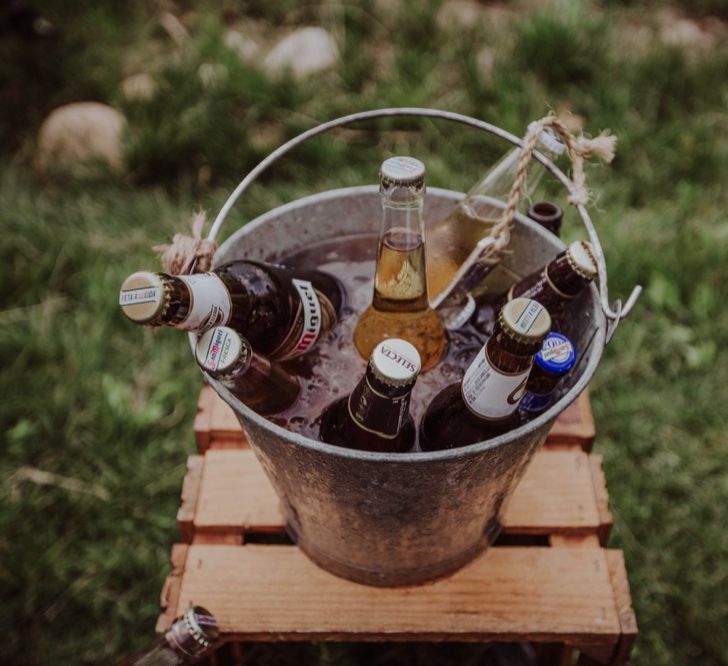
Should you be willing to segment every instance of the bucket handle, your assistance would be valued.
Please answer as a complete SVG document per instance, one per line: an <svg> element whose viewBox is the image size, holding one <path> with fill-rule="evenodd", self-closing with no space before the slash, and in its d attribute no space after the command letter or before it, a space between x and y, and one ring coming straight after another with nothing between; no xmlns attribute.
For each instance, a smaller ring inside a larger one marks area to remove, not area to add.
<svg viewBox="0 0 728 666"><path fill-rule="evenodd" d="M448 120L487 132L503 139L518 147L523 147L522 139L492 124L461 114L443 110L420 108L387 108L360 112L340 117L318 125L300 134L278 147L254 167L242 180L228 198L215 219L207 238L214 241L223 223L233 206L239 198L260 175L272 164L297 146L314 137L330 130L360 121L390 117L419 117ZM603 313L608 320L606 343L611 339L621 319L625 318L633 308L642 290L640 284L634 287L625 304L619 299L610 307L609 300L606 264L603 251L597 234L589 215L584 205L578 204L576 208L586 229L593 247L595 258L597 262L600 302ZM574 194L575 188L574 183L555 165L538 151L533 151L533 157L556 178L570 194Z"/></svg>

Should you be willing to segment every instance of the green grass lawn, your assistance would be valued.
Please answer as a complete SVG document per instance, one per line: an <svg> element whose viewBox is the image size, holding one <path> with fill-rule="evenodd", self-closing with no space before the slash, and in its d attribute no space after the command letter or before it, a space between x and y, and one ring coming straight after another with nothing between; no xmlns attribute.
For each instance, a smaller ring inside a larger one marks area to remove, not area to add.
<svg viewBox="0 0 728 666"><path fill-rule="evenodd" d="M357 110L387 106L432 106L468 113L520 134L529 121L565 104L583 118L588 132L608 127L620 138L614 164L588 170L597 198L592 213L607 253L611 293L625 296L636 282L646 285L642 300L608 348L591 387L599 440L616 521L610 544L624 549L640 631L634 655L635 664L728 664L728 436L725 419L728 402L728 309L724 306L728 274L728 113L728 43L709 15L727 14L719 2L684 3L715 40L711 48L665 45L656 28L661 2L550 2L551 10L534 11L510 2L503 26L489 14L483 23L449 33L435 21L439 3L403 3L398 14L385 3L313 4L249 2L217 14L211 3L185 3L189 40L181 47L170 42L152 8L123 11L88 0L69 11L59 2L41 3L54 31L42 39L8 32L0 40L5 105L0 120L3 158L0 174L0 359L0 428L4 453L0 461L0 624L4 629L0 661L11 664L97 664L110 662L151 639L170 546L177 536L175 518L186 458L194 449L191 427L200 378L179 331L144 331L125 322L116 305L119 283L130 271L157 266L151 246L184 229L198 205L214 214L241 176L278 143L320 121ZM231 228L274 206L316 190L374 181L380 160L393 152L410 152L427 162L431 185L465 190L505 147L457 126L428 122L386 123L345 131L309 144L286 159L254 187L229 220ZM39 179L32 171L33 138L44 115L60 103L88 98L120 107L129 120L126 173L87 180ZM243 64L223 42L224 26L248 15L271 32L300 23L321 23L336 36L343 58L340 68L305 81L266 76L258 66ZM477 663L476 653L412 648L372 648L314 645L297 651L271 647L261 651L256 663ZM148 101L126 102L119 92L120 80L137 62L156 75L160 91ZM204 63L221 63L228 73L216 85L205 87L197 73ZM566 211L567 235L579 234L575 213Z"/></svg>

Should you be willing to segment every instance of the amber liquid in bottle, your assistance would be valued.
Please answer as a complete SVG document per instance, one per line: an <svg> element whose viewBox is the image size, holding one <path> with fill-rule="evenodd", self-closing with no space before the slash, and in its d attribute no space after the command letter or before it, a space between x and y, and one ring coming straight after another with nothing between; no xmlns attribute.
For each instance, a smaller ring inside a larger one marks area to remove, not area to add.
<svg viewBox="0 0 728 666"><path fill-rule="evenodd" d="M422 215L422 203L424 192L424 167L416 160L411 160L422 167L418 182L408 182L403 175L401 181L387 177L387 159L382 168L382 186L383 218L379 241L372 304L362 313L354 332L354 344L362 357L369 358L378 343L389 338L400 338L412 343L419 353L424 371L438 362L446 349L446 336L440 317L429 305L425 256L424 225ZM412 158L391 158L395 160Z"/></svg>

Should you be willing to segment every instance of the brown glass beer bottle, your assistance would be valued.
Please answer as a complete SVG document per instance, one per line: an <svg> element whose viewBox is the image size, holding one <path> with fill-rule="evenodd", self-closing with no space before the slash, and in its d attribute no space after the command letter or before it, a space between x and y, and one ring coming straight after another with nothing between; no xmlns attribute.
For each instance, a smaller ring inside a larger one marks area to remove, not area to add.
<svg viewBox="0 0 728 666"><path fill-rule="evenodd" d="M425 190L425 168L423 163L411 157L394 157L383 162L380 173L380 190L383 212L379 238L372 304L360 316L354 332L354 344L361 356L367 360L379 342L389 338L400 338L408 341L419 351L423 370L437 364L446 347L445 331L439 316L429 305L425 259L425 238L423 214L423 201Z"/></svg>
<svg viewBox="0 0 728 666"><path fill-rule="evenodd" d="M153 326L171 326L192 331L203 332L215 326L226 325L244 335L255 349L272 359L289 359L307 352L314 346L320 336L335 325L344 299L343 287L335 277L319 271L292 271L283 267L251 261L236 261L221 266L210 273L176 276L163 273L139 272L127 277L121 288L119 302L124 314L135 323Z"/></svg>
<svg viewBox="0 0 728 666"><path fill-rule="evenodd" d="M244 403L259 414L267 416L281 412L291 406L298 396L300 389L299 381L276 363L270 361L254 351L247 340L229 327L216 327L200 335L196 347L196 361L211 376L219 381Z"/></svg>
<svg viewBox="0 0 728 666"><path fill-rule="evenodd" d="M560 232L563 216L563 210L557 205L548 201L540 201L530 206L527 213L528 217L536 222L556 236L560 238Z"/></svg>
<svg viewBox="0 0 728 666"><path fill-rule="evenodd" d="M533 299L545 306L553 319L557 320L569 302L591 283L597 274L597 266L591 244L586 241L575 241L563 252L543 268L522 279L513 285L507 293L506 301L520 297Z"/></svg>
<svg viewBox="0 0 728 666"><path fill-rule="evenodd" d="M494 332L465 372L462 382L448 386L436 396L428 407L420 427L420 446L425 451L454 448L482 441L506 432L518 423L516 410L525 388L533 360L550 328L551 322L548 312L540 303L529 299L517 298L508 303L501 309Z"/></svg>
<svg viewBox="0 0 728 666"><path fill-rule="evenodd" d="M197 663L213 650L219 634L219 627L211 613L201 606L195 606L188 609L181 618L177 619L168 630L146 649L136 655L125 658L118 662L117 666L185 666Z"/></svg>
<svg viewBox="0 0 728 666"><path fill-rule="evenodd" d="M406 341L394 338L379 343L374 349L363 377L348 397L338 400L325 409L321 417L320 439L325 442L343 447L378 452L404 452L410 450L415 442L416 429L409 411L410 395L420 370L420 357L415 347Z"/></svg>

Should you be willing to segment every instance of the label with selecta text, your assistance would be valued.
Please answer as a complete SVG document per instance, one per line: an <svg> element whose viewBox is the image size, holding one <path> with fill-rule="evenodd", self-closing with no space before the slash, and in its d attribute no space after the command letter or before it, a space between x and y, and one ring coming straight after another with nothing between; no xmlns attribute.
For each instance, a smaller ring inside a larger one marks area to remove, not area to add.
<svg viewBox="0 0 728 666"><path fill-rule="evenodd" d="M178 328L203 332L213 327L224 325L230 320L232 306L229 292L220 278L212 272L196 275L179 275L179 279L185 283L189 289L191 302L189 312L184 321L179 324Z"/></svg>
<svg viewBox="0 0 728 666"><path fill-rule="evenodd" d="M292 283L300 299L291 327L286 337L276 350L270 353L269 358L280 360L287 360L305 354L314 347L322 331L330 330L336 324L336 313L334 307L326 296L314 288L313 284L309 281L297 279L292 279Z"/></svg>
<svg viewBox="0 0 728 666"><path fill-rule="evenodd" d="M487 355L486 347L483 347L466 371L462 383L462 395L466 405L473 413L482 418L496 420L511 415L517 408L519 402L523 395L530 370L515 374L506 374L493 365Z"/></svg>

